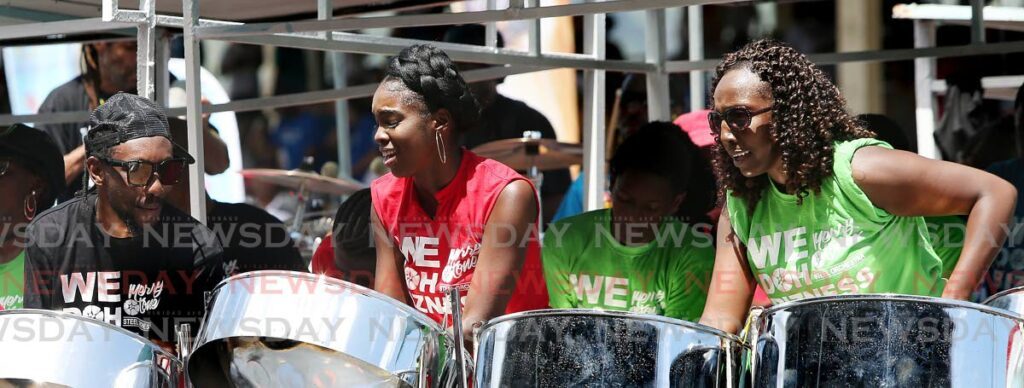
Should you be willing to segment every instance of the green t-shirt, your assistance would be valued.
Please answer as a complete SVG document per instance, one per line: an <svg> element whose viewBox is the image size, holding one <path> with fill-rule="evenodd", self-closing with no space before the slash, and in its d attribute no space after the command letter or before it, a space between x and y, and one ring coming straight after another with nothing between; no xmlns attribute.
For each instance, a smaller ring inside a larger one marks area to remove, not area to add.
<svg viewBox="0 0 1024 388"><path fill-rule="evenodd" d="M703 311L714 262L714 253L711 237L691 226L677 221L664 222L656 230L657 239L643 246L624 246L613 237L610 208L585 213L558 221L545 231L542 262L552 308L591 308L652 314L693 321L698 319Z"/></svg>
<svg viewBox="0 0 1024 388"><path fill-rule="evenodd" d="M7 263L0 264L0 306L5 310L19 309L23 308L24 284L24 250L16 258Z"/></svg>
<svg viewBox="0 0 1024 388"><path fill-rule="evenodd" d="M864 146L892 147L876 139L864 138L835 144L833 174L822 182L820 194L811 193L803 199L803 205L797 205L796 196L781 192L773 183L769 184L751 215L743 199L727 194L727 210L736 234L746 245L749 266L757 281L775 304L809 297L845 294L882 293L940 296L946 282L942 277L943 263L931 246L931 239L923 217L905 217L895 216L875 206L853 180L851 164L855 151Z"/></svg>
<svg viewBox="0 0 1024 388"><path fill-rule="evenodd" d="M942 277L948 280L959 259L962 251L966 230L966 224L965 220L958 216L940 216L936 217L924 217L925 222L930 234L930 239L934 250L942 262L943 268Z"/></svg>

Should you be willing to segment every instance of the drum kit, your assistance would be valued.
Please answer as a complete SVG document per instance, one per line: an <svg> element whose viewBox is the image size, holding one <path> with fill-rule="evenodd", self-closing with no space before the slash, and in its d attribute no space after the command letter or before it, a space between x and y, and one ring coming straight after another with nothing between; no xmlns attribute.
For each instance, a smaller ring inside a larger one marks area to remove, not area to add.
<svg viewBox="0 0 1024 388"><path fill-rule="evenodd" d="M538 194L543 183L543 171L563 169L583 163L583 148L577 144L561 143L553 139L543 139L540 131L525 131L522 138L498 140L480 145L471 150L480 156L498 161L515 170L524 172L525 176L533 182ZM538 195L538 201L542 201L542 197ZM543 204L539 202L539 207L543 209Z"/></svg>
<svg viewBox="0 0 1024 388"><path fill-rule="evenodd" d="M26 309L0 312L0 387L305 387L309 386L463 388L471 385L481 387L807 387L855 386L901 387L933 386L1024 387L1024 312L992 307L1024 298L1024 288L1011 290L981 304L926 297L885 294L871 294L811 298L753 311L743 334L734 336L702 325L664 317L624 312L564 309L538 310L501 316L475 328L470 353L459 349L461 329L447 330L410 306L360 286L320 275L282 271L256 271L224 279L208 298L206 315L194 341L179 329L179 354L173 354L143 338L107 323L66 313ZM459 308L456 303L451 319L458 323Z"/></svg>
<svg viewBox="0 0 1024 388"><path fill-rule="evenodd" d="M342 196L351 194L367 186L353 180L333 177L336 173L328 172L332 169L325 167L323 174L303 170L247 169L240 172L245 179L260 182L267 183L294 190L296 196L296 200L294 215L288 220L290 237L295 241L300 252L307 263L311 260L313 254L325 235L332 230L334 210L329 208L313 212L306 212L310 204L310 195Z"/></svg>

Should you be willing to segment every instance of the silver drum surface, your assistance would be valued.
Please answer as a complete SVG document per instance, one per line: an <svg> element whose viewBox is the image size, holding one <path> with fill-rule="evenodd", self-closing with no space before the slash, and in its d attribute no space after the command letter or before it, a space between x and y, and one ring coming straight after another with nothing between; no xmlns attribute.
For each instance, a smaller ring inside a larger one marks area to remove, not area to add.
<svg viewBox="0 0 1024 388"><path fill-rule="evenodd" d="M783 304L767 309L755 323L752 379L755 387L822 387L845 386L884 387L1024 387L1024 320L1007 312L972 303L937 298L884 294L868 294L811 298Z"/></svg>
<svg viewBox="0 0 1024 388"><path fill-rule="evenodd" d="M445 359L452 342L438 324L412 308L381 294L363 287L321 275L284 271L257 271L237 275L224 280L213 292L204 321L195 341L196 346L186 361L189 380L197 387L297 387L320 386L374 387L431 387L439 385Z"/></svg>
<svg viewBox="0 0 1024 388"><path fill-rule="evenodd" d="M738 337L694 323L658 316L619 312L568 309L564 310L542 310L512 314L495 319L480 329L475 382L481 387L731 387L740 385L739 366L745 350Z"/></svg>
<svg viewBox="0 0 1024 388"><path fill-rule="evenodd" d="M27 309L0 311L0 387L139 387L156 387L177 388L182 378L183 364L171 354L144 338L113 325L80 316L54 311Z"/></svg>
<svg viewBox="0 0 1024 388"><path fill-rule="evenodd" d="M1018 287L1005 290L993 295L984 301L983 304L996 308L1007 310L1024 316L1024 287Z"/></svg>

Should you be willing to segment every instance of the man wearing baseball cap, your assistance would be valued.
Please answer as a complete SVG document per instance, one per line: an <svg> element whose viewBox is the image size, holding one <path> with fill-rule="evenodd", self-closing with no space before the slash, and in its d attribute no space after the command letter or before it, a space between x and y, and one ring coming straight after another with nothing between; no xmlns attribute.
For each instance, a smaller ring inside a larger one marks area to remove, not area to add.
<svg viewBox="0 0 1024 388"><path fill-rule="evenodd" d="M84 142L87 154L85 172L96 185L93 189L38 216L29 226L25 270L25 307L58 310L83 315L116 325L165 344L173 343L176 324L190 323L195 330L204 313L203 292L211 290L223 277L222 248L209 230L189 216L165 203L165 195L184 177L186 165L196 161L182 148L173 143L164 112L149 99L119 92L92 113Z"/></svg>
<svg viewBox="0 0 1024 388"><path fill-rule="evenodd" d="M22 124L16 124L0 130L0 310L22 308L23 302L25 227L37 214L51 207L55 201L56 195L64 190L63 163L59 149L45 133Z"/></svg>

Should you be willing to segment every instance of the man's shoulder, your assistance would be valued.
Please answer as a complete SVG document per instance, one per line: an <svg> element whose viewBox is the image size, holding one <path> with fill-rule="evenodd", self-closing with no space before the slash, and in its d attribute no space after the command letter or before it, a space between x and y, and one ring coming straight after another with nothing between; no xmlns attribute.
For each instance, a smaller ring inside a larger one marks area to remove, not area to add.
<svg viewBox="0 0 1024 388"><path fill-rule="evenodd" d="M167 223L180 224L182 223L187 224L199 224L198 220L197 220L190 215L167 203L164 203L162 207L160 218L161 222Z"/></svg>
<svg viewBox="0 0 1024 388"><path fill-rule="evenodd" d="M67 224L75 220L76 217L83 208L88 207L89 202L89 197L83 196L75 196L74 198L56 205L45 211L35 216L29 226L41 224Z"/></svg>
<svg viewBox="0 0 1024 388"><path fill-rule="evenodd" d="M44 100L39 109L40 112L67 111L84 110L88 110L88 103L81 77L82 76L78 76L59 86L51 91Z"/></svg>
<svg viewBox="0 0 1024 388"><path fill-rule="evenodd" d="M26 261L30 261L37 266L46 261L59 257L59 252L72 247L74 241L84 236L88 236L89 228L82 215L91 208L88 204L89 197L76 196L72 199L57 205L37 215L28 225L26 232L28 247L26 255Z"/></svg>

